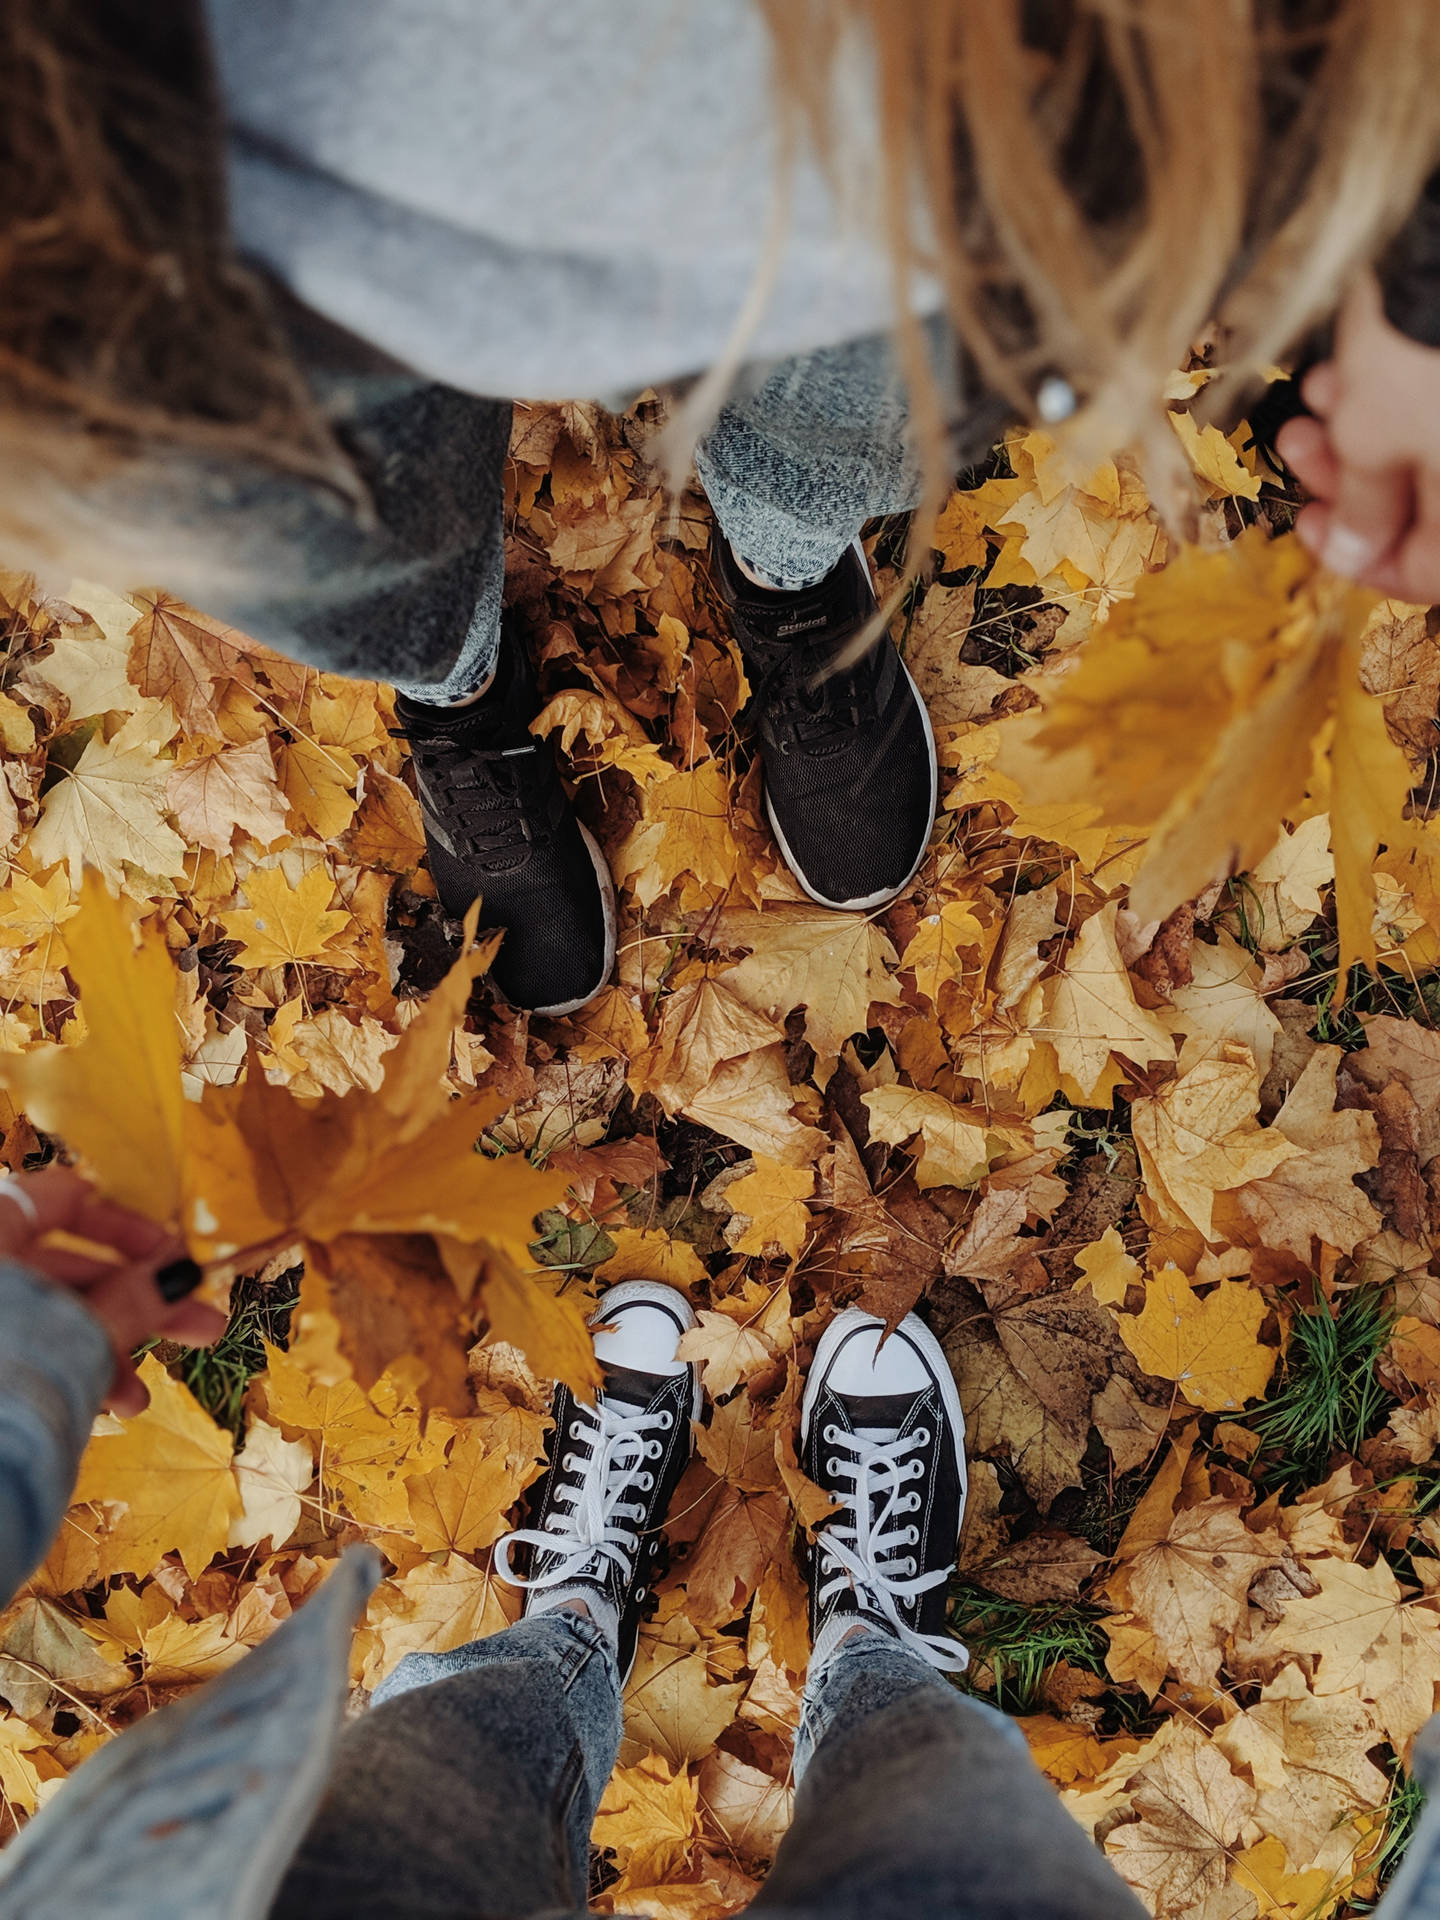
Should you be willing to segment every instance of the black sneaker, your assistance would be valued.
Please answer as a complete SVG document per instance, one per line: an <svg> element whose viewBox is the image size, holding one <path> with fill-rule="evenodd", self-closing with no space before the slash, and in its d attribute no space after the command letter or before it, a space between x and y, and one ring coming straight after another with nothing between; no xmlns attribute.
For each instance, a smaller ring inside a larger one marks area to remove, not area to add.
<svg viewBox="0 0 1440 1920"><path fill-rule="evenodd" d="M567 1601L580 1599L616 1642L622 1682L630 1672L663 1541L661 1522L693 1450L693 1422L702 1408L697 1366L675 1358L680 1337L696 1320L684 1295L658 1282L634 1281L615 1286L602 1297L591 1320L605 1383L594 1406L579 1402L565 1386L556 1387L547 1470L526 1499L526 1526L502 1538L495 1548L495 1569L504 1580L527 1589L526 1616L553 1611ZM527 1550L526 1572L514 1572L510 1555L517 1545Z"/></svg>
<svg viewBox="0 0 1440 1920"><path fill-rule="evenodd" d="M808 1555L813 1664L824 1661L858 1623L879 1627L941 1671L961 1672L969 1662L964 1648L945 1633L947 1583L954 1568L967 1485L963 1417L955 1382L936 1338L913 1313L886 1340L883 1320L851 1307L829 1322L817 1346L802 1402L801 1439L803 1469L841 1506L823 1525Z"/></svg>
<svg viewBox="0 0 1440 1920"><path fill-rule="evenodd" d="M713 545L717 583L731 610L733 629L753 682L768 818L785 861L807 894L820 905L843 910L871 909L893 899L913 877L924 856L935 817L938 777L934 737L923 700L888 633L843 671L826 671L875 612L877 604L863 551L857 540L823 582L798 592L776 592L757 586L741 572L727 543L718 532Z"/></svg>
<svg viewBox="0 0 1440 1920"><path fill-rule="evenodd" d="M556 771L552 749L527 731L537 707L523 643L507 629L491 690L472 706L436 708L397 695L398 729L411 743L417 791L424 820L430 867L444 912L459 920L480 894L482 925L506 929L492 972L495 982L512 1004L544 1014L566 1014L588 1003L607 982L617 947L614 885L601 849L576 816Z"/></svg>

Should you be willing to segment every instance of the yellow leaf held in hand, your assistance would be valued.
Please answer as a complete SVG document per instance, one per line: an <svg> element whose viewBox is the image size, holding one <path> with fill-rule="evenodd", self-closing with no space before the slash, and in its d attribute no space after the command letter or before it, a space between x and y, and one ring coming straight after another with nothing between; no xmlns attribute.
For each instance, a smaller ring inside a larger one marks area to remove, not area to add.
<svg viewBox="0 0 1440 1920"><path fill-rule="evenodd" d="M1408 846L1415 830L1400 812L1410 782L1404 755L1386 734L1379 702L1358 685L1359 637L1372 598L1321 573L1293 534L1270 541L1258 527L1219 550L1186 549L1160 573L1144 578L1091 639L1077 671L1046 686L1043 715L1022 715L999 760L1032 804L1084 797L1113 825L1150 833L1144 859L1132 881L1130 907L1141 921L1162 920L1216 879L1251 868L1270 852L1282 821L1294 818L1314 774L1316 745L1328 724L1335 723L1329 758L1331 820L1342 822L1336 846L1341 976L1352 959L1373 960L1374 882L1369 868L1377 845Z"/></svg>
<svg viewBox="0 0 1440 1920"><path fill-rule="evenodd" d="M149 1407L124 1423L124 1433L93 1438L83 1456L74 1498L78 1501L122 1502L125 1508L101 1541L101 1574L130 1573L143 1577L153 1573L167 1552L176 1551L193 1581L225 1546L231 1524L241 1514L242 1502L232 1467L233 1441L151 1355L140 1365L140 1377L151 1395Z"/></svg>
<svg viewBox="0 0 1440 1920"><path fill-rule="evenodd" d="M305 874L293 890L279 868L254 870L244 884L251 905L248 910L236 909L220 916L228 937L244 943L238 959L246 967L276 966L325 958L328 964L336 964L335 956L325 954L326 945L351 924L349 914L328 910L336 888L328 867L320 866Z"/></svg>
<svg viewBox="0 0 1440 1920"><path fill-rule="evenodd" d="M1222 1279L1203 1300L1195 1294L1185 1274L1171 1265L1149 1280L1145 1307L1139 1314L1118 1316L1121 1335L1143 1371L1177 1383L1186 1400L1208 1412L1232 1411L1262 1394L1275 1364L1276 1350L1259 1344L1258 1333L1268 1308L1261 1294L1247 1283Z"/></svg>

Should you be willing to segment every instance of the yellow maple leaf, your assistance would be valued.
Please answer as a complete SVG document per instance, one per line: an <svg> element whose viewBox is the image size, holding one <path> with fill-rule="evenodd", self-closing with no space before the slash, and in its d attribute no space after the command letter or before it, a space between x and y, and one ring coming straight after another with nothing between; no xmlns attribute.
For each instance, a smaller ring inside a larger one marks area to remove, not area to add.
<svg viewBox="0 0 1440 1920"><path fill-rule="evenodd" d="M711 759L651 784L644 790L641 819L616 854L616 877L630 888L641 905L649 907L678 880L683 879L682 900L686 906L713 904L734 881L740 853L730 824L731 796L728 771L720 761Z"/></svg>
<svg viewBox="0 0 1440 1920"><path fill-rule="evenodd" d="M72 886L79 888L86 865L96 867L111 884L136 889L136 875L146 877L145 893L154 882L184 872L185 843L168 823L167 780L173 764L158 751L175 733L174 717L166 703L151 703L131 716L109 742L98 732L88 743L71 773L51 787L44 799L41 818L28 836L28 852L35 865L68 864Z"/></svg>
<svg viewBox="0 0 1440 1920"><path fill-rule="evenodd" d="M1075 1263L1084 1277L1075 1283L1076 1291L1088 1285L1098 1302L1110 1305L1123 1304L1128 1287L1142 1278L1140 1263L1129 1255L1117 1230L1113 1226L1107 1228L1099 1240L1093 1242L1075 1255Z"/></svg>
<svg viewBox="0 0 1440 1920"><path fill-rule="evenodd" d="M237 831L242 830L266 848L288 834L285 804L277 786L269 744L262 738L245 746L216 748L178 759L167 780L167 798L180 830L192 844L229 854Z"/></svg>
<svg viewBox="0 0 1440 1920"><path fill-rule="evenodd" d="M758 1155L753 1171L730 1184L725 1195L733 1210L747 1222L742 1233L731 1239L727 1228L727 1240L735 1251L747 1254L778 1254L792 1260L798 1257L808 1229L809 1215L803 1202L812 1195L815 1177L811 1168L791 1166Z"/></svg>
<svg viewBox="0 0 1440 1920"><path fill-rule="evenodd" d="M632 1279L654 1279L688 1293L707 1279L706 1271L693 1245L660 1230L620 1227L612 1235L615 1252L597 1268L597 1275L609 1285Z"/></svg>
<svg viewBox="0 0 1440 1920"><path fill-rule="evenodd" d="M87 1036L77 1045L0 1057L0 1076L38 1125L61 1136L82 1155L107 1195L161 1223L176 1219L180 1202L180 1159L186 1117L180 1077L181 1055L174 1013L174 970L162 935L147 928L136 943L127 914L94 873L85 880L79 912L65 923L69 963L81 990Z"/></svg>
<svg viewBox="0 0 1440 1920"><path fill-rule="evenodd" d="M428 1553L443 1549L471 1555L491 1546L506 1528L506 1514L525 1487L543 1470L540 1454L514 1464L495 1448L476 1423L469 1423L456 1435L444 1464L406 1479L415 1543Z"/></svg>
<svg viewBox="0 0 1440 1920"><path fill-rule="evenodd" d="M177 1551L192 1581L224 1546L231 1522L239 1516L242 1502L232 1467L233 1439L151 1355L141 1361L140 1376L151 1396L147 1409L124 1422L124 1432L93 1438L82 1460L75 1493L76 1501L100 1500L124 1503L124 1509L101 1539L101 1574L129 1572L143 1577L153 1572L167 1552Z"/></svg>
<svg viewBox="0 0 1440 1920"><path fill-rule="evenodd" d="M895 962L895 951L882 929L864 915L842 915L807 907L783 906L759 912L731 911L720 917L717 939L750 948L749 956L722 974L724 987L757 1012L781 1023L792 1010L803 1005L805 1036L822 1060L835 1058L847 1039L869 1027L872 1005L900 1005L900 993L886 966Z"/></svg>
<svg viewBox="0 0 1440 1920"><path fill-rule="evenodd" d="M658 1884L681 1873L697 1836L699 1781L684 1767L671 1768L661 1756L652 1752L630 1767L618 1767L612 1774L596 1813L592 1841L596 1846L614 1851L619 1865L638 1880L647 1879Z"/></svg>
<svg viewBox="0 0 1440 1920"><path fill-rule="evenodd" d="M1210 1238L1216 1195L1265 1178L1302 1151L1279 1127L1262 1128L1257 1121L1260 1076L1248 1051L1236 1048L1229 1057L1205 1058L1154 1096L1144 1096L1132 1102L1132 1132L1151 1193L1177 1223L1188 1220L1203 1235Z"/></svg>
<svg viewBox="0 0 1440 1920"><path fill-rule="evenodd" d="M1410 780L1403 752L1388 738L1377 700L1358 686L1359 637L1373 597L1323 576L1293 535L1271 541L1254 528L1223 550L1184 550L1160 573L1144 580L1088 643L1079 670L1041 689L1046 709L1013 722L999 763L1032 803L1089 801L1114 825L1148 831L1145 855L1131 883L1131 907L1142 921L1161 920L1217 878L1252 867L1270 851L1282 820L1295 818L1329 728L1330 816L1346 823L1336 845L1342 976L1352 959L1373 960L1375 891L1370 869L1376 847L1410 845L1415 829L1400 813Z"/></svg>
<svg viewBox="0 0 1440 1920"><path fill-rule="evenodd" d="M302 735L280 744L277 756L277 777L292 817L295 831L310 831L323 841L334 840L348 828L358 809L354 791L360 764L343 747L323 745Z"/></svg>
<svg viewBox="0 0 1440 1920"><path fill-rule="evenodd" d="M1174 1041L1158 1017L1138 1005L1118 948L1116 933L1117 904L1110 901L1084 923L1065 963L1063 974L1048 989L1047 1037L1052 1042L1061 1071L1073 1084L1077 1104L1093 1104L1114 1054L1120 1054L1140 1065L1174 1058Z"/></svg>
<svg viewBox="0 0 1440 1920"><path fill-rule="evenodd" d="M1143 1371L1177 1383L1186 1400L1208 1412L1232 1411L1262 1394L1275 1364L1276 1350L1259 1344L1258 1333L1268 1309L1261 1293L1247 1283L1222 1280L1203 1299L1196 1295L1183 1271L1168 1265L1148 1282L1145 1308L1138 1314L1117 1316L1121 1335Z"/></svg>
<svg viewBox="0 0 1440 1920"><path fill-rule="evenodd" d="M1167 416L1196 473L1205 483L1212 498L1241 497L1253 500L1259 498L1262 483L1260 477L1246 468L1232 443L1218 427L1209 424L1199 425L1188 411L1170 411Z"/></svg>
<svg viewBox="0 0 1440 1920"><path fill-rule="evenodd" d="M24 1812L34 1813L38 1805L40 1776L35 1763L26 1756L46 1746L45 1737L19 1718L8 1713L0 1713L0 1795Z"/></svg>
<svg viewBox="0 0 1440 1920"><path fill-rule="evenodd" d="M922 1143L915 1170L916 1183L923 1188L935 1186L976 1187L989 1166L989 1131L982 1119L962 1110L944 1096L899 1085L878 1087L861 1095L870 1117L870 1135L875 1140L898 1146L919 1135Z"/></svg>
<svg viewBox="0 0 1440 1920"><path fill-rule="evenodd" d="M250 903L249 909L234 909L219 916L228 936L243 943L238 959L247 967L277 966L324 957L329 964L336 964L335 955L325 953L330 942L350 925L349 914L329 910L336 886L327 866L312 867L292 889L281 868L255 869L244 882Z"/></svg>

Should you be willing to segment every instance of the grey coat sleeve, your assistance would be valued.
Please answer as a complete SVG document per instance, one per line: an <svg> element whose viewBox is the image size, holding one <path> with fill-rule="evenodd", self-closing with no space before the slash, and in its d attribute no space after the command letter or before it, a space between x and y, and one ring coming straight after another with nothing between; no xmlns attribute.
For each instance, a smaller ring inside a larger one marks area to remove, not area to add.
<svg viewBox="0 0 1440 1920"><path fill-rule="evenodd" d="M105 1331L73 1292L48 1284L24 1266L0 1262L0 1606L4 1605L43 1557L66 1509L90 1427L112 1375L113 1357Z"/></svg>

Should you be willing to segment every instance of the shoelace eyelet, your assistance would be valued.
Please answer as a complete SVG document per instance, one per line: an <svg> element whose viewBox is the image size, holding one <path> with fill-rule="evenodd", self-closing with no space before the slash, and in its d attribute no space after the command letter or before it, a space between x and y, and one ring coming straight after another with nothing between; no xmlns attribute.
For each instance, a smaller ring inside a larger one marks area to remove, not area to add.
<svg viewBox="0 0 1440 1920"><path fill-rule="evenodd" d="M657 1417L662 1430L668 1431L674 1426L674 1414L668 1409L662 1409Z"/></svg>
<svg viewBox="0 0 1440 1920"><path fill-rule="evenodd" d="M643 1491L649 1492L654 1487L654 1476L647 1470L636 1476L636 1484ZM643 1513L643 1508L631 1510L634 1517L641 1517Z"/></svg>
<svg viewBox="0 0 1440 1920"><path fill-rule="evenodd" d="M658 1439L653 1439L646 1442L645 1453L647 1458L658 1460L664 1451L662 1444Z"/></svg>
<svg viewBox="0 0 1440 1920"><path fill-rule="evenodd" d="M822 1437L825 1443L832 1445L837 1443L840 1438L840 1430L832 1422L824 1428Z"/></svg>
<svg viewBox="0 0 1440 1920"><path fill-rule="evenodd" d="M918 1428L912 1436L916 1444L923 1447L930 1445L931 1435L928 1428Z"/></svg>

